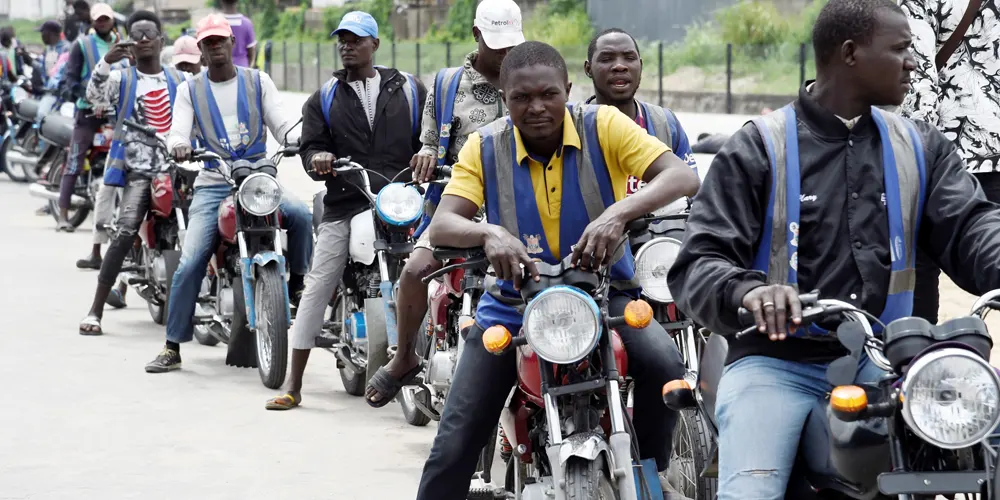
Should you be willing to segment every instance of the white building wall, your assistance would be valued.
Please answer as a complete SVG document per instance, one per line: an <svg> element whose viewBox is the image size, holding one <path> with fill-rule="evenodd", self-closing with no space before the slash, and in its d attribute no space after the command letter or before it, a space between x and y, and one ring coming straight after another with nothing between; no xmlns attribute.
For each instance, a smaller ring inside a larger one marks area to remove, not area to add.
<svg viewBox="0 0 1000 500"><path fill-rule="evenodd" d="M0 0L0 16L5 16L11 19L36 19L55 18L59 16L62 10L63 0Z"/></svg>

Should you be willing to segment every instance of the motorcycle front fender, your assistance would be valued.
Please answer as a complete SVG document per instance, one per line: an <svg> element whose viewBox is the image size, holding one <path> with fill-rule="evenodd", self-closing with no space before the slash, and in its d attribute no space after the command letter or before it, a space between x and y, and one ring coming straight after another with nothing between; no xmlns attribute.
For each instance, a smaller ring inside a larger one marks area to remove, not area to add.
<svg viewBox="0 0 1000 500"><path fill-rule="evenodd" d="M255 284L256 268L271 265L277 266L283 286L285 298L285 310L287 321L291 324L290 309L288 297L288 291L285 270L285 257L273 251L258 252L253 257L241 259L241 270L244 291L245 307L249 329L255 329Z"/></svg>

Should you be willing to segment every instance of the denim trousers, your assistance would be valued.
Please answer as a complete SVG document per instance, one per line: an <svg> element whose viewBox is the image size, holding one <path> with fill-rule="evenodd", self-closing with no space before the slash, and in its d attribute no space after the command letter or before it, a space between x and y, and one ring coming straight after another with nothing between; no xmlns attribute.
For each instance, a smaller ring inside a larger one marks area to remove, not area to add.
<svg viewBox="0 0 1000 500"><path fill-rule="evenodd" d="M718 388L716 412L719 434L718 500L780 500L784 498L805 422L814 408L833 388L826 378L827 363L805 363L755 355L742 358L726 367ZM863 356L855 378L856 383L875 383L886 373Z"/></svg>
<svg viewBox="0 0 1000 500"><path fill-rule="evenodd" d="M232 193L229 185L220 184L197 187L194 192L190 207L186 234L179 263L171 284L167 323L167 341L181 343L190 341L193 336L193 319L196 303L206 272L208 264L218 245L218 217L221 204ZM305 275L308 271L313 249L312 220L310 211L304 202L290 199L286 193L280 203L282 227L288 231L288 250L286 257L292 273Z"/></svg>
<svg viewBox="0 0 1000 500"><path fill-rule="evenodd" d="M417 496L417 500L463 500L467 498L470 480L475 470L479 453L489 440L511 388L516 380L516 351L511 351L499 356L489 353L482 344L483 326L476 323L469 331L453 380L428 460L425 464ZM629 359L628 372L634 379L634 397L633 420L642 459L655 458L659 470L665 470L670 456L672 434L678 415L663 404L661 393L664 383L682 377L685 369L676 345L661 325L654 321L646 329L618 328ZM620 296L612 299L609 308L611 315L622 314L629 297Z"/></svg>

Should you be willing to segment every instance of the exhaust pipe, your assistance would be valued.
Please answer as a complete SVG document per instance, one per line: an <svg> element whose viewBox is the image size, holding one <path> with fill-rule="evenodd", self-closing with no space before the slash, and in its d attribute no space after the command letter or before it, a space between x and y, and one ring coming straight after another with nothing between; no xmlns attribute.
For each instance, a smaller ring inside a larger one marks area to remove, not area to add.
<svg viewBox="0 0 1000 500"><path fill-rule="evenodd" d="M29 167L33 167L38 164L39 159L36 155L27 155L15 150L11 150L7 152L6 157L7 162L13 164L21 164Z"/></svg>
<svg viewBox="0 0 1000 500"><path fill-rule="evenodd" d="M59 202L60 193L57 191L51 191L41 184L34 183L29 186L29 194L33 196L45 199L51 201ZM86 199L74 193L71 197L70 209L76 209L86 206L88 203Z"/></svg>

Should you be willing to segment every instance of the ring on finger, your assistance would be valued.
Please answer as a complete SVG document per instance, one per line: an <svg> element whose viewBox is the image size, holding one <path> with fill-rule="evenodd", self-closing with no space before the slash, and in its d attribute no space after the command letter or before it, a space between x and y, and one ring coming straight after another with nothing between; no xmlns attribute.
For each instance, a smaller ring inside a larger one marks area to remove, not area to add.
<svg viewBox="0 0 1000 500"><path fill-rule="evenodd" d="M768 301L769 302L765 302L762 304L762 308L774 307L775 306L774 302Z"/></svg>

